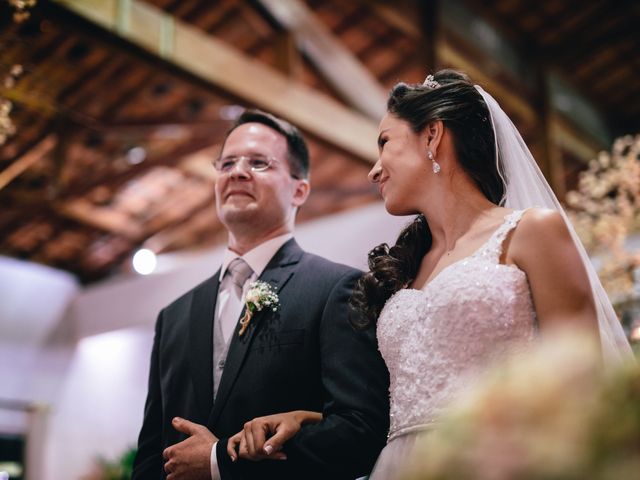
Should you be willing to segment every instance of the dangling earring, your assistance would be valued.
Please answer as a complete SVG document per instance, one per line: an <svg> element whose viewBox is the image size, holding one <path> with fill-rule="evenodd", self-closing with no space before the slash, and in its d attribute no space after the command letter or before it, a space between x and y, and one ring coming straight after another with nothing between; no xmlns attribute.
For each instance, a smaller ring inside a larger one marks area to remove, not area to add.
<svg viewBox="0 0 640 480"><path fill-rule="evenodd" d="M434 173L437 174L440 172L441 168L439 164L435 161L433 154L431 150L428 150L427 155L428 153L428 158L432 163L432 168Z"/></svg>

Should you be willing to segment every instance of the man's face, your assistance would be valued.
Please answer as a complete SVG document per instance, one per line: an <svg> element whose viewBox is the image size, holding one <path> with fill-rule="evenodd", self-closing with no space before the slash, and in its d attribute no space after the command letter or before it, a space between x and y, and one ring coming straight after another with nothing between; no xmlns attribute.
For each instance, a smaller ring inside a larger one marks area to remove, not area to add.
<svg viewBox="0 0 640 480"><path fill-rule="evenodd" d="M222 223L232 232L249 227L257 233L268 233L293 220L297 207L303 204L308 195L308 182L291 177L287 156L287 144L284 136L263 124L257 123L248 123L239 126L228 135L220 159L256 156L273 159L268 169L261 171L252 171L246 159L239 160L229 172L218 172L215 185L216 205L218 215Z"/></svg>

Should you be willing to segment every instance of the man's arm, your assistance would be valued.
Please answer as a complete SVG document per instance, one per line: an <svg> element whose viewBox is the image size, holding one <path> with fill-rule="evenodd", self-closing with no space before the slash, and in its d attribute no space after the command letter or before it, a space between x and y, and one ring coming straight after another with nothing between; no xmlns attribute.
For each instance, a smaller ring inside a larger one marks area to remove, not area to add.
<svg viewBox="0 0 640 480"><path fill-rule="evenodd" d="M374 329L362 332L355 332L348 320L348 302L355 282L360 275L356 272L346 274L337 281L327 299L320 323L318 340L320 349L321 379L323 386L323 420L316 424L305 425L295 437L287 442L283 451L287 457L288 468L299 473L300 478L312 477L339 478L355 478L369 473L386 441L389 424L389 407L388 398L389 378L386 366L377 348ZM217 460L222 479L241 479L245 460L232 461L227 450L229 438L221 438L216 445Z"/></svg>
<svg viewBox="0 0 640 480"><path fill-rule="evenodd" d="M328 298L321 322L319 334L322 382L324 390L323 419L320 423L307 425L286 445L284 450L290 462L299 466L301 472L311 469L355 477L369 473L386 441L389 424L389 380L387 368L378 350L374 328L364 331L354 331L348 320L348 301L359 274L354 272L343 276L336 284Z"/></svg>
<svg viewBox="0 0 640 480"><path fill-rule="evenodd" d="M161 479L163 464L161 435L162 429L162 398L160 386L159 353L162 331L162 313L161 311L156 322L154 342L152 351L148 387L148 393L145 405L143 424L139 435L137 452L132 473L132 480Z"/></svg>

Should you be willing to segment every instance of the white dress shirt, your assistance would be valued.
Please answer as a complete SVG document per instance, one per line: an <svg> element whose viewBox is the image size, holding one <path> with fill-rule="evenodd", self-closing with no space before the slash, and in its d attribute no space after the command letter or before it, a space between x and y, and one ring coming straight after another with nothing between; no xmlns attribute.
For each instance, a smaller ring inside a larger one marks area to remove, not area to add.
<svg viewBox="0 0 640 480"><path fill-rule="evenodd" d="M262 243L240 257L252 268L253 273L245 283L243 293L246 291L246 287L260 276L270 261L279 249L289 240L294 237L292 233L286 233ZM219 280L222 280L231 261L240 256L228 248L224 252ZM217 441L213 445L210 456L211 476L213 480L220 480L220 474L217 461L216 453ZM219 316L229 298L230 292L228 291L219 290L216 303L216 316Z"/></svg>

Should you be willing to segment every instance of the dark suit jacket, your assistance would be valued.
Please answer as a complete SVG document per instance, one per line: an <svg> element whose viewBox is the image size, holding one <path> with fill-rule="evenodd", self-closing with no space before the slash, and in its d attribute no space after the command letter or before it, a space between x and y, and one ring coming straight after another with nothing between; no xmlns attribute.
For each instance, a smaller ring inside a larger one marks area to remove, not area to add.
<svg viewBox="0 0 640 480"><path fill-rule="evenodd" d="M290 240L272 258L260 278L277 288L280 302L278 311L263 310L254 315L243 337L234 334L216 399L213 404L212 325L219 282L217 274L193 289L164 309L158 317L151 363L148 394L133 475L134 479L164 479L162 450L182 440L186 437L172 428L171 420L175 415L205 425L218 437L217 458L223 479L308 478L352 479L369 472L385 442L388 425L388 373L377 348L374 331L355 332L348 322L347 303L359 271L302 251L294 240ZM256 417L294 410L323 411L323 421L318 424L305 426L284 448L289 460L232 463L226 453L227 438L242 429L244 423Z"/></svg>

